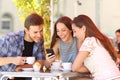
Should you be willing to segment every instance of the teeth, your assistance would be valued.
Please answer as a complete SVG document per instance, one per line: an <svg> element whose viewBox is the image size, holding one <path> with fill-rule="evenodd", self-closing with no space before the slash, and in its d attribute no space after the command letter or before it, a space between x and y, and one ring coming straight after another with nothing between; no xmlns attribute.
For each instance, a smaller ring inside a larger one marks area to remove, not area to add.
<svg viewBox="0 0 120 80"><path fill-rule="evenodd" d="M66 37L62 37L60 38L64 38Z"/></svg>
<svg viewBox="0 0 120 80"><path fill-rule="evenodd" d="M63 39L65 38L60 38Z"/></svg>

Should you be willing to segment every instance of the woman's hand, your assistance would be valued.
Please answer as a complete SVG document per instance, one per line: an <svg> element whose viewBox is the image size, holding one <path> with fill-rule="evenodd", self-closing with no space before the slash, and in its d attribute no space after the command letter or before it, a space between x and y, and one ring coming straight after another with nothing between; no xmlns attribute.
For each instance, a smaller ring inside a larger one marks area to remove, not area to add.
<svg viewBox="0 0 120 80"><path fill-rule="evenodd" d="M56 56L55 55L47 54L46 55L46 60L50 63L54 62L56 58ZM51 55L51 56L50 57L50 55Z"/></svg>

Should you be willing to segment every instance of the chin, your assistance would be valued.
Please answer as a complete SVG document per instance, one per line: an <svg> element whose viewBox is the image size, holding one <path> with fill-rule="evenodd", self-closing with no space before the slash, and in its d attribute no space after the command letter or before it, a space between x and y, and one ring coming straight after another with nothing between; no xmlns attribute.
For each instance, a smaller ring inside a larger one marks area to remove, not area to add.
<svg viewBox="0 0 120 80"><path fill-rule="evenodd" d="M64 42L68 41L66 39L62 39L63 43Z"/></svg>
<svg viewBox="0 0 120 80"><path fill-rule="evenodd" d="M33 42L39 43L40 41L41 40L36 40Z"/></svg>

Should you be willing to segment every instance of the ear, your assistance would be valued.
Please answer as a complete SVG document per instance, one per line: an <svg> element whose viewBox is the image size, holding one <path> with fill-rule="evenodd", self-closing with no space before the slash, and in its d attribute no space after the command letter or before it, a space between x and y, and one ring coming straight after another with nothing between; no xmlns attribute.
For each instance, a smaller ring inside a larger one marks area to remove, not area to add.
<svg viewBox="0 0 120 80"><path fill-rule="evenodd" d="M87 31L86 30L86 26L83 25L82 28L83 32Z"/></svg>
<svg viewBox="0 0 120 80"><path fill-rule="evenodd" d="M26 27L25 29L25 33L28 34L29 31Z"/></svg>

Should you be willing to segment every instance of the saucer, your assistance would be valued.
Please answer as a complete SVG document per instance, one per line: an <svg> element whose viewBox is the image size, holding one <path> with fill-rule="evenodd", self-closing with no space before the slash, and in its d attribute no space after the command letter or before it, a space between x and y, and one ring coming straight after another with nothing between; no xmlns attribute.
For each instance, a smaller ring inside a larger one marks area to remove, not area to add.
<svg viewBox="0 0 120 80"><path fill-rule="evenodd" d="M23 71L33 71L33 68L22 68Z"/></svg>
<svg viewBox="0 0 120 80"><path fill-rule="evenodd" d="M66 72L71 72L71 69L66 69L60 68L61 71Z"/></svg>

